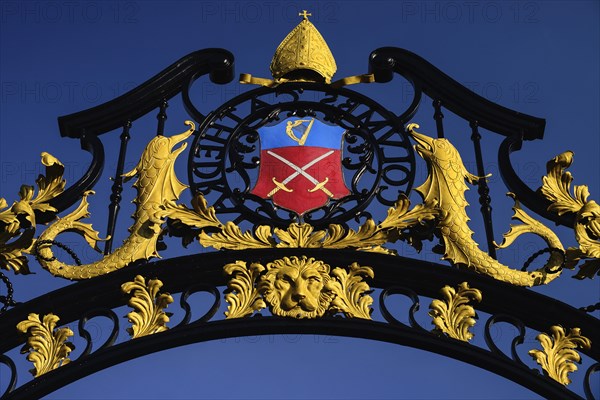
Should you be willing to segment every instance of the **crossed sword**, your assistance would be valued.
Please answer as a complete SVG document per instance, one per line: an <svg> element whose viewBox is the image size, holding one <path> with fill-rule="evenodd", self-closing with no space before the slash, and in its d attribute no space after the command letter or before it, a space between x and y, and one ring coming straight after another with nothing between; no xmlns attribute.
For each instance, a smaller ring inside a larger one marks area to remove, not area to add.
<svg viewBox="0 0 600 400"><path fill-rule="evenodd" d="M281 182L276 181L273 176L272 180L276 187L267 194L267 197L271 197L280 190L283 190L287 192L292 192L292 189L287 188L285 185L300 175L303 176L316 186L312 189L309 189L309 192L313 192L317 190L322 190L327 196L331 197L335 196L325 186L329 179L327 178L322 182L320 182L312 176L306 172L307 169L334 153L334 151L332 150L316 158L302 167L299 167L292 162L277 154L271 151L266 152L296 171Z"/></svg>

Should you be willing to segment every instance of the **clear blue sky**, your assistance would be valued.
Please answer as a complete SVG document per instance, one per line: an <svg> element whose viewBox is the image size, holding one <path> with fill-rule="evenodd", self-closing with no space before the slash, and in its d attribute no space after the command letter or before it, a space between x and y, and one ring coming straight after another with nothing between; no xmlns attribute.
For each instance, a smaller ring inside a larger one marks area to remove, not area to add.
<svg viewBox="0 0 600 400"><path fill-rule="evenodd" d="M67 165L66 178L72 184L87 167L88 158L74 139L60 139L56 118L106 102L141 83L182 56L199 49L222 46L236 56L236 71L269 78L269 64L276 46L300 20L296 12L306 9L314 14L311 19L328 42L338 65L337 78L366 72L369 52L381 46L396 46L413 51L477 93L504 106L547 120L545 140L528 144L514 159L526 183L537 188L547 160L568 149L575 151L575 162L571 169L577 184L589 184L592 198L600 202L599 49L599 3L595 1L492 1L488 2L400 1L219 2L165 1L44 1L26 2L2 0L0 8L0 196L15 201L21 183L32 184L40 169L39 152L49 151ZM188 398L231 398L524 399L537 398L533 393L491 373L437 355L389 344L335 337L287 335L208 342L156 354L100 372L53 393L49 399ZM569 270L560 280L538 290L579 307L600 301L600 279L582 282L571 279ZM65 284L31 262L35 275L14 278L17 300L23 301ZM195 83L194 98L204 112L250 88L234 83L216 88L205 79ZM375 96L384 106L399 112L408 85L397 77L392 84L352 88ZM127 164L133 166L145 140L153 136L154 118L136 126ZM496 238L508 229L511 204L496 195L493 206ZM490 136L486 152L492 184L499 194L505 191L497 172L495 150L500 140ZM468 127L448 119L447 135L459 148L468 146ZM502 256L517 269L534 249L527 240ZM92 202L91 211L104 233L106 193ZM415 118L423 132L433 134L435 127L430 106L424 103L425 112ZM165 127L168 134L184 131L183 116L174 107ZM109 161L99 188L107 189L115 161ZM575 245L571 230L556 229L566 245ZM108 137L107 149L116 150L118 132ZM122 240L131 209L122 210ZM474 205L472 229L481 232ZM422 305L421 316L425 325L428 301ZM481 340L483 319L474 331ZM572 380L579 382L584 371L577 371ZM525 345L536 346L531 332ZM74 245L89 259L92 253ZM433 254L422 256L433 261Z"/></svg>

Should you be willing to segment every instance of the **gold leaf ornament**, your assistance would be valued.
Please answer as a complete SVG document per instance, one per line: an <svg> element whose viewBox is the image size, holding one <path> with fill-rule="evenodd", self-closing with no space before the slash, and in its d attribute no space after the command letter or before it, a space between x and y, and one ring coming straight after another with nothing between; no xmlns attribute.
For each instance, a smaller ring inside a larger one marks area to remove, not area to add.
<svg viewBox="0 0 600 400"><path fill-rule="evenodd" d="M418 204L409 211L410 201L404 194L401 194L393 206L388 209L386 218L379 224L379 228L384 230L393 229L399 231L416 225L428 220L432 220L440 215L440 209L437 208L437 200L429 200L422 204Z"/></svg>
<svg viewBox="0 0 600 400"><path fill-rule="evenodd" d="M177 204L173 201L169 201L165 204L166 216L180 221L185 225L202 229L202 228L213 227L221 228L222 224L218 219L215 211L213 207L209 207L205 198L200 193L192 199L192 209L187 208L185 205Z"/></svg>
<svg viewBox="0 0 600 400"><path fill-rule="evenodd" d="M46 152L41 152L41 162L46 168L46 175L41 175L35 180L38 187L38 194L33 204L34 209L57 211L46 204L49 203L48 202L63 192L67 181L63 178L64 166L57 158Z"/></svg>
<svg viewBox="0 0 600 400"><path fill-rule="evenodd" d="M342 268L335 268L330 274L338 279L329 281L328 289L332 291L335 295L333 299L331 308L338 312L343 312L348 318L354 318L371 319L371 314L373 310L370 306L373 302L373 298L368 294L372 292L369 286L364 280L364 278L374 278L374 274L372 268L365 266L361 266L355 262L349 266L349 271Z"/></svg>
<svg viewBox="0 0 600 400"><path fill-rule="evenodd" d="M159 279L151 279L147 283L144 277L137 275L133 281L124 283L121 288L124 293L132 295L127 305L135 309L127 314L127 317L132 326L126 330L132 337L132 339L141 337L168 330L166 324L172 314L164 312L164 309L174 301L170 294L166 293L159 294L159 291L163 284Z"/></svg>
<svg viewBox="0 0 600 400"><path fill-rule="evenodd" d="M202 231L199 236L199 242L205 247L212 247L216 249L239 250L249 248L269 248L276 247L276 243L271 237L271 231L269 226L258 226L254 235L251 231L242 232L241 228L230 221L227 221L219 232L210 235Z"/></svg>
<svg viewBox="0 0 600 400"><path fill-rule="evenodd" d="M462 282L456 290L450 286L445 286L439 291L442 295L442 300L435 299L431 302L429 315L433 318L434 332L446 335L455 339L467 342L473 338L474 334L468 330L475 325L477 316L474 308L467 303L474 302L481 302L482 298L481 290L470 288L467 282Z"/></svg>
<svg viewBox="0 0 600 400"><path fill-rule="evenodd" d="M582 336L579 328L572 328L567 336L563 327L558 325L550 327L551 337L545 333L540 333L536 338L542 346L542 350L535 349L528 351L532 358L540 365L547 376L560 383L566 386L571 382L568 374L578 369L576 363L580 363L581 359L580 355L575 349L579 348L588 350L591 346L591 340L584 336Z"/></svg>
<svg viewBox="0 0 600 400"><path fill-rule="evenodd" d="M567 151L558 155L547 163L547 175L542 178L543 186L538 190L548 199L553 203L547 209L561 215L568 212L577 212L582 208L586 201L589 194L586 186L575 186L574 189L576 196L572 196L570 192L570 187L573 180L571 173L564 170L572 165L574 152Z"/></svg>
<svg viewBox="0 0 600 400"><path fill-rule="evenodd" d="M558 155L547 163L547 175L542 178L543 185L538 189L542 195L552 202L547 209L560 215L570 212L576 213L574 229L579 248L568 248L566 252L567 260L566 267L573 269L582 259L584 262L574 277L578 279L591 278L600 274L600 206L593 200L588 200L589 192L587 185L577 185L573 187L573 195L570 190L573 179L571 173L565 170L573 163L573 152L568 151Z"/></svg>
<svg viewBox="0 0 600 400"><path fill-rule="evenodd" d="M210 226L220 229L216 233L208 234L202 230L198 237L201 245L218 249L234 250L264 248L319 248L342 249L346 248L390 254L396 254L393 250L386 249L380 246L390 241L390 234L397 239L399 231L418 224L425 220L432 220L437 216L438 210L430 205L418 205L409 211L410 202L405 195L401 195L395 206L390 209L386 218L379 226L371 219L366 220L357 230L347 229L338 224L332 224L325 230L314 231L314 227L307 223L292 223L285 229L277 228L273 230L267 225L258 226L254 231L242 231L240 227L229 221L224 224L216 223ZM189 226L199 228L207 227L195 222L193 217L178 211L169 216L174 219L178 219ZM199 201L203 204L207 203L199 193ZM180 210L184 210L184 206L178 206ZM193 212L189 210L184 213ZM208 207L213 212L212 207Z"/></svg>
<svg viewBox="0 0 600 400"><path fill-rule="evenodd" d="M301 224L293 223L285 230L276 228L274 231L276 236L280 239L281 242L277 244L277 247L284 248L317 248L322 247L321 240L325 237L326 233L325 231L318 231L313 233L314 228L310 225L306 223Z"/></svg>
<svg viewBox="0 0 600 400"><path fill-rule="evenodd" d="M506 195L514 200L512 220L522 221L522 224L516 225L511 224L509 231L503 234L503 240L501 244L493 242L496 247L500 249L508 248L520 235L527 233L531 233L543 238L549 248L559 250L551 253L549 259L543 268L553 273L560 273L560 267L563 261L564 250L562 244L556 234L549 228L530 216L522 209L519 201L514 193L510 192Z"/></svg>
<svg viewBox="0 0 600 400"><path fill-rule="evenodd" d="M240 318L248 316L266 307L265 303L256 289L254 285L259 276L266 268L258 263L252 263L249 268L244 261L236 261L235 263L231 263L224 266L224 272L231 277L228 283L228 288L225 295L225 299L228 304L228 308L225 314L227 319L234 318Z"/></svg>
<svg viewBox="0 0 600 400"><path fill-rule="evenodd" d="M27 334L27 341L21 350L21 353L28 353L27 360L33 363L34 367L30 371L35 378L70 362L68 355L76 347L66 340L74 334L70 328L66 327L56 329L57 322L59 321L59 317L51 313L44 316L41 321L39 314L31 313L27 319L17 324L17 329L22 332Z"/></svg>
<svg viewBox="0 0 600 400"><path fill-rule="evenodd" d="M30 273L27 259L23 253L29 253L34 242L36 221L35 212L48 213L54 213L58 210L48 204L51 200L63 192L66 182L63 177L64 167L60 161L48 153L44 152L41 155L41 162L46 168L45 175L39 175L35 182L38 188L36 197L33 186L22 185L19 192L20 199L9 208L7 202L4 198L0 198L0 269L12 270L16 273L26 274Z"/></svg>

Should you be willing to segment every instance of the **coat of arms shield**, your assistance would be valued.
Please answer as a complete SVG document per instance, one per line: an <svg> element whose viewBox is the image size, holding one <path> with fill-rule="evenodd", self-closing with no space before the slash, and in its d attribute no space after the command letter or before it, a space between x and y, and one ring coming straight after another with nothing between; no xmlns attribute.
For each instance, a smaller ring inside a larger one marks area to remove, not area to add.
<svg viewBox="0 0 600 400"><path fill-rule="evenodd" d="M251 193L265 199L271 199L274 204L302 215L306 212L326 205L329 199L340 199L351 193L344 182L341 160L342 137L345 131L343 128L326 124L313 117L302 118L292 117L274 126L260 128L258 131L261 145L259 174L256 184Z"/></svg>

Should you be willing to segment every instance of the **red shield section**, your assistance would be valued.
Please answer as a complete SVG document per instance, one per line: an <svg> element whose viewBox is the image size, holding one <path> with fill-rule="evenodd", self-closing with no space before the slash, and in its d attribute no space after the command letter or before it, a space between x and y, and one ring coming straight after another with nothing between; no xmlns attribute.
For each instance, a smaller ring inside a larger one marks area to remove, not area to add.
<svg viewBox="0 0 600 400"><path fill-rule="evenodd" d="M339 199L350 193L343 180L340 149L309 146L289 146L261 150L261 163L258 180L251 193L266 199L271 199L278 206L301 214L320 207L326 204L330 198Z"/></svg>

